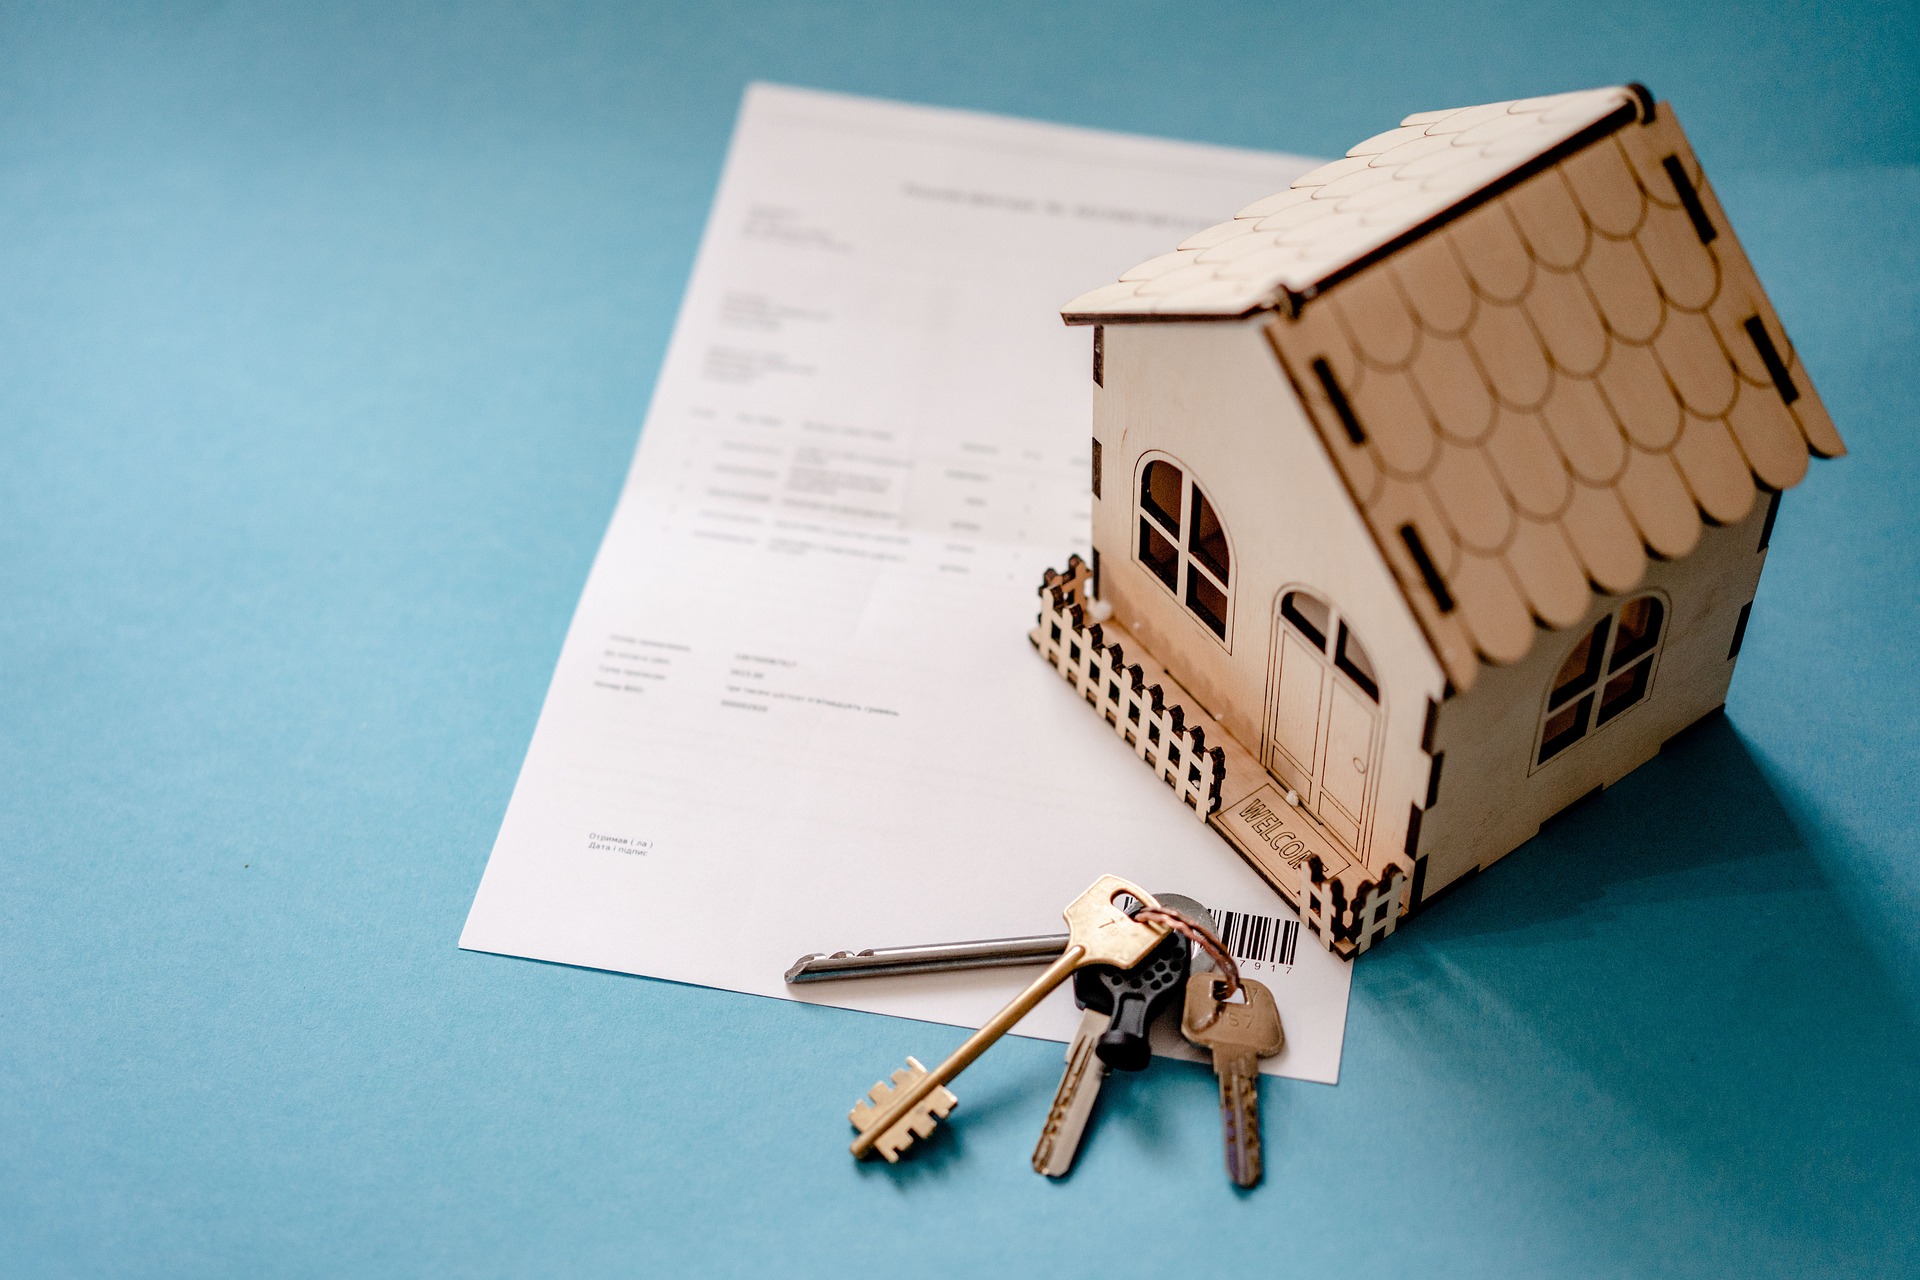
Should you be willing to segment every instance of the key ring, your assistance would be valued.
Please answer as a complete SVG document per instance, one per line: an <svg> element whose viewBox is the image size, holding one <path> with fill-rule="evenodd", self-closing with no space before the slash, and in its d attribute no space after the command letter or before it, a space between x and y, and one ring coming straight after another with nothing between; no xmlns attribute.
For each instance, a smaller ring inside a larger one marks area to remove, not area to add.
<svg viewBox="0 0 1920 1280"><path fill-rule="evenodd" d="M1236 962L1222 942L1211 929L1181 913L1165 907L1141 907L1134 915L1135 921L1156 922L1181 935L1200 947L1215 963L1226 988L1217 998L1223 1001L1229 999L1241 990L1241 982Z"/></svg>

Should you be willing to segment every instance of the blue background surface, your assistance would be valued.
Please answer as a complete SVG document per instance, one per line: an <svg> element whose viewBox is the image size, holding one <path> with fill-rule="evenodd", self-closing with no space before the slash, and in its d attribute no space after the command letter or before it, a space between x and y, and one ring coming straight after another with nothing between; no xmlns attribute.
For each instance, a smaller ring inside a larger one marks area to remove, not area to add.
<svg viewBox="0 0 1920 1280"><path fill-rule="evenodd" d="M1068 5L251 6L0 6L0 1274L568 1275L1159 1274L1202 1256L1221 1274L1907 1276L1920 1269L1920 884L1916 640L1919 630L1920 27L1905 7L1593 5L1155 5L1109 1ZM1026 1168L1059 1051L1010 1040L970 1071L958 1123L899 1170L849 1161L843 1109L900 1052L940 1053L956 1031L458 951L454 944L638 430L744 85L756 78L1239 145L1334 155L1408 111L1640 78L1674 102L1853 452L1788 495L1727 714L1455 895L1358 967L1342 1085L1267 1082L1267 1184L1241 1196L1222 1177L1210 1074L1175 1063L1115 1083L1076 1176L1053 1186Z"/></svg>

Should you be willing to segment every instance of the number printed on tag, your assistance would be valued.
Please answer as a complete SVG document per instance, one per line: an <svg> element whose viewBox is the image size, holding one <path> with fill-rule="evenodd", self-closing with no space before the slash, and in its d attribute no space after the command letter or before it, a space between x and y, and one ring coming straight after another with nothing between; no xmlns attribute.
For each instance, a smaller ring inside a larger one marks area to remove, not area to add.
<svg viewBox="0 0 1920 1280"><path fill-rule="evenodd" d="M1296 954L1299 929L1299 921L1217 909L1208 909L1215 931L1236 960L1272 965L1278 968L1292 968Z"/></svg>

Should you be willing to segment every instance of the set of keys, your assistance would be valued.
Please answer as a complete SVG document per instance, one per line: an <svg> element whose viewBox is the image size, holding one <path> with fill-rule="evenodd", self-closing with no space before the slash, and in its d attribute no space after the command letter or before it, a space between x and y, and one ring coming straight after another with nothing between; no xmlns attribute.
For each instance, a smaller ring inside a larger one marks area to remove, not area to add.
<svg viewBox="0 0 1920 1280"><path fill-rule="evenodd" d="M930 1137L958 1103L947 1085L1059 985L1071 978L1083 1016L1066 1053L1066 1066L1031 1160L1036 1171L1057 1178L1071 1170L1108 1070L1141 1070L1149 1063L1148 1028L1154 1019L1179 1002L1182 1033L1191 1044L1210 1052L1219 1085L1227 1170L1236 1184L1251 1188L1262 1177L1257 1062L1284 1047L1284 1032L1271 994L1262 984L1240 977L1231 958L1203 923L1207 914L1200 904L1170 894L1158 899L1117 876L1103 876L1064 910L1068 934L802 958L786 976L791 983L846 977L1051 961L1043 973L932 1071L912 1057L853 1108L848 1117L857 1133L850 1150L857 1159L876 1153L893 1163L915 1142ZM1209 972L1193 965L1189 940L1200 943L1218 966Z"/></svg>

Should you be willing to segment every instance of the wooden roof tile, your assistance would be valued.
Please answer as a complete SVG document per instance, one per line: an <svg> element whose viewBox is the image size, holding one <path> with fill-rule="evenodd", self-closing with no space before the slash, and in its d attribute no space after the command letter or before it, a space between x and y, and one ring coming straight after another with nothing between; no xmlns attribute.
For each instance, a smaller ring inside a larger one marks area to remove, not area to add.
<svg viewBox="0 0 1920 1280"><path fill-rule="evenodd" d="M1814 452L1825 458L1836 458L1846 454L1846 448L1824 405L1810 387L1796 361L1789 371L1802 379L1800 385L1809 389L1792 405L1792 410L1805 439Z"/></svg>
<svg viewBox="0 0 1920 1280"><path fill-rule="evenodd" d="M1677 469L1667 453L1647 451L1636 447L1629 450L1627 463L1615 488L1648 550L1665 559L1678 559L1693 551L1703 530L1699 512Z"/></svg>
<svg viewBox="0 0 1920 1280"><path fill-rule="evenodd" d="M1534 270L1533 260L1512 219L1507 216L1500 203L1485 205L1466 216L1440 234L1451 244L1476 291L1485 299L1504 304L1516 303L1526 295Z"/></svg>
<svg viewBox="0 0 1920 1280"><path fill-rule="evenodd" d="M1496 426L1485 442L1485 451L1515 507L1525 515L1545 521L1558 518L1570 498L1572 482L1566 463L1539 414L1502 407L1498 412Z"/></svg>
<svg viewBox="0 0 1920 1280"><path fill-rule="evenodd" d="M1295 251L1283 245L1253 253L1239 256L1217 263L1200 264L1200 269L1212 272L1214 277L1246 282L1249 287L1256 287L1258 280L1269 274L1276 263L1284 264L1296 256Z"/></svg>
<svg viewBox="0 0 1920 1280"><path fill-rule="evenodd" d="M1605 361L1609 340L1607 329L1593 298L1580 274L1544 269L1535 278L1534 287L1522 304L1545 345L1555 369L1579 377L1591 377Z"/></svg>
<svg viewBox="0 0 1920 1280"><path fill-rule="evenodd" d="M1568 628L1583 619L1592 599L1586 572L1558 522L1521 517L1516 523L1514 535L1506 550L1506 561L1535 618L1551 628Z"/></svg>
<svg viewBox="0 0 1920 1280"><path fill-rule="evenodd" d="M1465 554L1449 580L1457 595L1459 607L1478 652L1494 663L1512 663L1525 656L1531 646L1535 629L1532 612L1502 556Z"/></svg>
<svg viewBox="0 0 1920 1280"><path fill-rule="evenodd" d="M1662 451L1671 446L1679 430L1682 408L1651 348L1623 342L1614 344L1606 364L1595 379L1616 420L1634 444L1645 450Z"/></svg>
<svg viewBox="0 0 1920 1280"><path fill-rule="evenodd" d="M1415 125L1405 125L1377 134L1353 146L1345 153L1348 157L1361 156L1371 157L1380 155L1404 143L1427 137L1426 128Z"/></svg>
<svg viewBox="0 0 1920 1280"><path fill-rule="evenodd" d="M1328 303L1345 328L1349 338L1370 366L1386 369L1402 369L1412 360L1419 334L1419 325L1389 272L1370 272L1356 278L1334 298L1330 297Z"/></svg>
<svg viewBox="0 0 1920 1280"><path fill-rule="evenodd" d="M1084 296L1089 302L1103 309L1132 298L1137 294L1138 283L1134 281L1116 281Z"/></svg>
<svg viewBox="0 0 1920 1280"><path fill-rule="evenodd" d="M1176 250L1145 261L1124 272L1119 279L1124 282L1140 282L1150 280L1188 266L1194 262L1196 254Z"/></svg>
<svg viewBox="0 0 1920 1280"><path fill-rule="evenodd" d="M1433 420L1448 438L1469 443L1483 439L1493 425L1495 402L1490 382L1464 342L1427 339L1420 344L1409 369Z"/></svg>
<svg viewBox="0 0 1920 1280"><path fill-rule="evenodd" d="M1671 156L1680 166L1684 177L1696 188L1704 177L1690 150L1680 151L1672 146L1670 135L1679 131L1666 127L1670 122L1655 119L1648 128L1616 134L1615 143L1627 160L1643 193L1653 205L1676 211L1683 210L1686 202L1667 171L1666 160Z"/></svg>
<svg viewBox="0 0 1920 1280"><path fill-rule="evenodd" d="M1380 463L1396 475L1419 479L1432 466L1437 448L1437 434L1407 373L1369 368L1351 399L1352 408Z"/></svg>
<svg viewBox="0 0 1920 1280"><path fill-rule="evenodd" d="M1733 403L1737 374L1711 324L1702 313L1671 310L1653 343L1655 358L1684 405L1694 413L1716 419L1724 416Z"/></svg>
<svg viewBox="0 0 1920 1280"><path fill-rule="evenodd" d="M1555 171L1538 179L1521 183L1503 203L1525 241L1530 255L1542 265L1560 271L1569 271L1578 266L1584 258L1591 235L1586 221L1563 177Z"/></svg>
<svg viewBox="0 0 1920 1280"><path fill-rule="evenodd" d="M1480 664L1472 637L1449 585L1458 570L1461 553L1426 489L1419 482L1386 478L1379 487L1377 499L1366 507L1369 520L1389 533L1380 543L1385 558L1448 675L1458 689L1465 690L1473 684ZM1426 559L1425 566L1414 558L1415 545ZM1429 580L1427 569L1435 571Z"/></svg>
<svg viewBox="0 0 1920 1280"><path fill-rule="evenodd" d="M1629 343L1647 343L1658 330L1665 308L1652 272L1633 241L1601 237L1594 239L1582 268L1582 278L1594 298L1610 332Z"/></svg>
<svg viewBox="0 0 1920 1280"><path fill-rule="evenodd" d="M1225 241L1240 238L1244 229L1233 219L1204 229L1191 235L1177 246L1178 250L1201 250L1210 248Z"/></svg>
<svg viewBox="0 0 1920 1280"><path fill-rule="evenodd" d="M1262 198L1236 212L1234 223L1243 224L1248 220L1257 220L1291 207L1311 202L1313 188L1290 188ZM1246 227L1242 224L1239 230L1244 234Z"/></svg>
<svg viewBox="0 0 1920 1280"><path fill-rule="evenodd" d="M1725 419L1700 417L1689 413L1670 455L1700 511L1718 524L1732 524L1743 518L1751 508L1756 492L1752 470L1735 444Z"/></svg>
<svg viewBox="0 0 1920 1280"><path fill-rule="evenodd" d="M1364 173L1369 169L1370 157L1361 156L1338 159L1313 169L1290 184L1294 189L1305 189L1323 187L1353 173Z"/></svg>
<svg viewBox="0 0 1920 1280"><path fill-rule="evenodd" d="M1809 465L1809 454L1792 413L1771 386L1758 387L1742 380L1736 400L1727 416L1731 436L1755 477L1770 488L1780 491L1793 486L1803 478Z"/></svg>
<svg viewBox="0 0 1920 1280"><path fill-rule="evenodd" d="M1511 109L1517 112L1540 111L1542 122L1550 126L1561 124L1579 119L1582 112L1581 95L1577 93L1566 93L1512 103ZM1646 97L1646 89L1636 86L1628 87L1638 95Z"/></svg>
<svg viewBox="0 0 1920 1280"><path fill-rule="evenodd" d="M1243 236L1252 248L1267 248L1282 241L1285 235L1316 221L1331 220L1338 210L1327 202L1309 200L1297 201L1254 219L1250 231L1244 224L1247 220L1241 218Z"/></svg>
<svg viewBox="0 0 1920 1280"><path fill-rule="evenodd" d="M1457 570L1463 553L1450 525L1433 501L1431 491L1422 483L1395 477L1384 477L1378 489L1377 512L1384 525L1397 532L1403 526L1411 526L1418 535L1424 553L1439 574L1443 586ZM1418 566L1414 566L1414 581L1424 583Z"/></svg>
<svg viewBox="0 0 1920 1280"><path fill-rule="evenodd" d="M1623 152L1609 140L1585 149L1563 162L1559 168L1590 226L1604 235L1619 239L1629 237L1638 229L1644 212L1644 197Z"/></svg>
<svg viewBox="0 0 1920 1280"><path fill-rule="evenodd" d="M1707 315L1723 347L1742 379L1754 385L1771 389L1774 381L1758 349L1745 329L1746 320L1762 315L1748 281L1734 270L1725 273L1715 297L1708 308Z"/></svg>
<svg viewBox="0 0 1920 1280"><path fill-rule="evenodd" d="M1296 380L1316 395L1322 394L1321 380L1313 367L1314 361L1324 359L1339 385L1350 398L1357 393L1363 374L1363 365L1349 332L1331 308L1315 308L1300 316L1289 328L1290 352L1297 352L1301 358L1301 367L1293 373Z"/></svg>
<svg viewBox="0 0 1920 1280"><path fill-rule="evenodd" d="M1336 210L1344 211L1346 207L1342 202L1350 198L1363 195L1376 189L1391 190L1396 186L1394 171L1389 168L1372 166L1370 157L1357 157L1358 167L1327 183L1313 195L1315 201L1334 201Z"/></svg>
<svg viewBox="0 0 1920 1280"><path fill-rule="evenodd" d="M1455 336L1464 332L1474 314L1476 300L1471 283L1457 257L1442 238L1434 237L1414 243L1390 259L1387 268L1397 279L1411 311L1424 329L1438 336Z"/></svg>
<svg viewBox="0 0 1920 1280"><path fill-rule="evenodd" d="M1451 135L1427 135L1422 128L1419 136L1407 139L1375 157L1371 162L1374 167L1393 167L1397 169L1436 154L1448 154L1454 146Z"/></svg>
<svg viewBox="0 0 1920 1280"><path fill-rule="evenodd" d="M1551 387L1552 370L1544 343L1521 305L1482 303L1467 333L1467 340L1498 401L1514 408L1534 409L1544 402Z"/></svg>
<svg viewBox="0 0 1920 1280"><path fill-rule="evenodd" d="M1444 115L1427 126L1428 134L1436 136L1460 134L1482 123L1509 115L1515 103L1509 102L1496 102L1458 109Z"/></svg>
<svg viewBox="0 0 1920 1280"><path fill-rule="evenodd" d="M1617 492L1612 486L1596 486L1575 482L1562 525L1591 582L1601 591L1611 594L1624 594L1636 588L1644 577L1648 562L1643 543Z"/></svg>
<svg viewBox="0 0 1920 1280"><path fill-rule="evenodd" d="M1187 287L1211 283L1219 277L1216 269L1210 265L1195 263L1193 254L1183 254L1184 264L1178 267L1141 280L1138 295L1146 297L1162 297L1176 294Z"/></svg>
<svg viewBox="0 0 1920 1280"><path fill-rule="evenodd" d="M1662 293L1672 306L1691 311L1702 311L1710 304L1719 286L1718 263L1709 248L1701 243L1692 220L1684 211L1651 203L1636 241Z"/></svg>
<svg viewBox="0 0 1920 1280"><path fill-rule="evenodd" d="M1514 512L1483 449L1442 440L1426 477L1430 492L1459 540L1469 549L1481 553L1495 553L1504 547L1513 530Z"/></svg>
<svg viewBox="0 0 1920 1280"><path fill-rule="evenodd" d="M1562 376L1556 378L1553 391L1540 413L1573 477L1594 485L1612 485L1624 467L1628 444L1622 429L1595 383L1587 379Z"/></svg>

